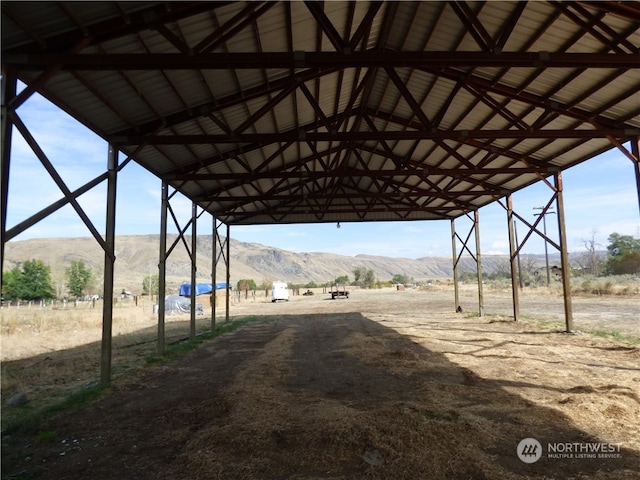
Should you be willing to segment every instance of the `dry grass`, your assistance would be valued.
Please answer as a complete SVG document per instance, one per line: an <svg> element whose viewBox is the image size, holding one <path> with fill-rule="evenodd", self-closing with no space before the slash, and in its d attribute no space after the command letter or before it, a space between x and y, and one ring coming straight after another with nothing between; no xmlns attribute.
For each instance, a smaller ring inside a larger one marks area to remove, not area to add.
<svg viewBox="0 0 640 480"><path fill-rule="evenodd" d="M18 392L26 392L30 404L18 410L5 408L2 420L4 426L15 418L62 401L71 393L88 386L95 385L100 376L100 360L102 329L102 305L99 301L93 309L91 302L81 302L75 307L71 303L65 308L30 306L13 307L0 309L2 380L2 403ZM136 304L131 300L121 301L114 305L112 331L112 373L114 378L144 367L157 351L157 316L153 312L153 304L146 298ZM167 343L189 336L189 314L166 316L165 330ZM197 332L210 329L210 316L197 316ZM224 304L217 310L224 316Z"/></svg>
<svg viewBox="0 0 640 480"><path fill-rule="evenodd" d="M292 297L291 302L272 304L267 298L233 304L233 316L270 316L281 320L267 324L249 324L232 336L206 344L190 362L165 367L168 379L197 394L192 403L166 404L161 397L160 377L154 377L151 391L144 382L121 385L137 389L129 400L155 398L161 408L172 408L172 416L187 410L191 423L180 417L175 428L163 430L134 442L156 441L173 446L180 453L153 478L210 478L371 479L442 478L490 479L560 478L609 480L637 478L637 473L614 461L599 465L546 461L528 469L513 454L517 440L530 436L549 441L598 441L622 444L628 461L640 455L640 350L636 346L597 336L560 334L553 315L561 306L556 296L524 295L522 307L537 312L533 320L515 323L502 310L509 311L509 294L499 291L486 296L492 313L485 318L452 313L451 287L436 286L424 291L355 291L350 299L332 301L317 293L314 297ZM36 352L17 361L3 361L3 394L24 389L34 398L51 398L57 390L76 388L96 376L99 347L92 339L101 317L53 318L10 318L3 313L3 321L14 333L2 337L4 342L31 343ZM114 368L117 374L143 364L143 357L154 354L155 317L142 307L120 306L114 318ZM615 307L599 300L576 304L578 319L607 312L624 327L629 317L637 320L635 299L618 299ZM217 365L233 353L235 367L228 383L203 393L212 368L199 365L204 358ZM32 338L63 336L69 324L87 344L52 353ZM188 335L187 317L171 320L167 327L176 337ZM142 458L123 444L105 460L105 466L131 450L124 463ZM460 296L467 313L476 300L473 289L464 287ZM97 430L106 436L112 427L108 421ZM207 328L209 318L201 318L198 328ZM158 460L149 456L145 469ZM95 451L107 454L106 446Z"/></svg>
<svg viewBox="0 0 640 480"><path fill-rule="evenodd" d="M289 328L274 340L252 366L241 371L224 395L225 424L212 423L199 431L189 442L183 459L193 479L224 478L275 478L286 464L291 478L353 478L348 472L366 458L371 464L365 478L392 479L423 478L515 478L493 463L488 455L479 455L462 441L469 436L492 440L491 423L472 415L459 415L451 410L450 396L440 394L427 408L423 402L390 400L378 403L374 409L355 402L348 404L312 392L288 391L281 386L296 372L289 362L296 335L295 328ZM380 342L369 337L355 336L342 346L347 354L360 356L364 361L379 365ZM220 398L208 405L215 412L221 412ZM401 351L399 356L392 354L391 364L405 355ZM438 444L438 450L424 447ZM415 355L408 353L409 363Z"/></svg>
<svg viewBox="0 0 640 480"><path fill-rule="evenodd" d="M202 427L188 442L180 464L195 479L222 478L277 478L286 466L289 478L332 478L406 479L411 478L526 479L531 473L518 473L518 459L512 465L496 458L514 448L509 438L530 434L558 441L575 440L576 428L601 441L619 443L632 450L640 451L639 404L637 375L629 385L625 369L640 358L640 351L630 347L621 372L616 371L615 360L620 354L599 356L605 371L594 376L592 367L581 365L593 347L606 350L613 345L605 341L554 337L532 342L533 325L469 322L450 314L433 316L427 325L422 318L399 313L366 317L388 328L368 332L354 326L354 316L341 316L327 328L340 328L340 340L332 337L325 345L320 335L315 335L319 350L331 344L326 358L314 359L321 363L343 357L351 366L356 358L358 366L344 374L334 370L338 390L344 381L353 382L353 400L344 399L344 392L318 392L313 385L328 382L316 371L311 372L305 388L297 390L303 365L296 361L295 345L301 336L298 325L288 327L263 349L263 353L236 375L233 383L222 395L203 406L205 417L215 419ZM547 354L559 359L568 342L569 371L546 375L539 363ZM635 472L622 469L613 474L605 471L567 472L565 478L634 478ZM382 375L389 391L371 391L368 399L359 383L359 377ZM408 386L408 392L398 388L393 379ZM474 356L477 345L488 354ZM331 365L324 372L331 375Z"/></svg>

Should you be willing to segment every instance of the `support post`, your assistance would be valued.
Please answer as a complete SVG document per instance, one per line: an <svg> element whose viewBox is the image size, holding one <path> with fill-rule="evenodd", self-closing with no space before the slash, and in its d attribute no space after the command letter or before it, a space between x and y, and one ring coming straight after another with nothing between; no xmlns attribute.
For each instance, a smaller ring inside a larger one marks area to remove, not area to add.
<svg viewBox="0 0 640 480"><path fill-rule="evenodd" d="M459 291L457 269L457 265L458 261L456 239L455 223L455 219L451 219L451 228L452 248L453 270L454 294L455 307L455 311L459 311L460 304L459 301Z"/></svg>
<svg viewBox="0 0 640 480"><path fill-rule="evenodd" d="M517 276L519 280L519 287L521 292L524 288L524 284L523 281L521 261L520 254L520 250L518 238L517 227L515 220L514 219L513 224L514 238L516 247L517 269Z"/></svg>
<svg viewBox="0 0 640 480"><path fill-rule="evenodd" d="M217 222L216 218L212 214L212 254L211 277L212 285L211 308L211 331L213 332L216 327L216 305L217 301L216 296L216 284L217 276L216 278L217 256L217 242L218 240L217 235L216 222Z"/></svg>
<svg viewBox="0 0 640 480"><path fill-rule="evenodd" d="M479 212L476 210L474 213L475 240L476 248L477 277L478 283L479 317L484 317L484 306L483 283L482 279L483 277L482 269L481 252L480 243L479 220Z"/></svg>
<svg viewBox="0 0 640 480"><path fill-rule="evenodd" d="M632 155L635 159L634 164L634 168L638 197L639 209L640 207L640 135L631 140L631 145Z"/></svg>
<svg viewBox="0 0 640 480"><path fill-rule="evenodd" d="M159 355L164 355L165 351L165 307L166 285L167 231L168 195L168 186L167 182L163 180L161 194L161 209L159 249L159 257L158 298L158 339L157 350Z"/></svg>
<svg viewBox="0 0 640 480"><path fill-rule="evenodd" d="M226 293L226 312L225 321L229 323L230 315L230 227L228 223L226 226L226 282L227 286Z"/></svg>
<svg viewBox="0 0 640 480"><path fill-rule="evenodd" d="M114 275L115 253L115 229L116 207L116 187L118 163L118 152L114 146L110 144L108 152L108 168L106 222L104 266L104 278L102 336L101 351L101 372L100 379L102 384L109 384L111 380L112 334L113 303L114 297Z"/></svg>
<svg viewBox="0 0 640 480"><path fill-rule="evenodd" d="M0 92L1 114L0 182L0 271L2 271L4 264L4 254L6 238L7 203L8 199L9 177L11 158L12 130L12 124L8 114L10 108L9 104L16 94L16 77L5 71L1 78ZM2 287L1 274L0 276L0 292Z"/></svg>
<svg viewBox="0 0 640 480"><path fill-rule="evenodd" d="M515 227L515 223L513 217L513 206L511 193L506 197L507 205L507 215L510 252L510 264L512 289L513 313L514 321L519 321L519 300L517 283L518 281L519 272L518 257L519 259Z"/></svg>
<svg viewBox="0 0 640 480"><path fill-rule="evenodd" d="M192 201L192 215L191 256L191 273L190 312L190 338L191 340L195 339L196 333L196 288L197 256L196 258L197 250L197 204Z"/></svg>
<svg viewBox="0 0 640 480"><path fill-rule="evenodd" d="M562 282L563 286L564 306L566 329L567 334L573 332L573 322L570 279L570 267L566 242L566 233L564 213L563 190L562 176L561 173L555 173L554 178L556 193L556 201L558 224L560 253L561 253Z"/></svg>

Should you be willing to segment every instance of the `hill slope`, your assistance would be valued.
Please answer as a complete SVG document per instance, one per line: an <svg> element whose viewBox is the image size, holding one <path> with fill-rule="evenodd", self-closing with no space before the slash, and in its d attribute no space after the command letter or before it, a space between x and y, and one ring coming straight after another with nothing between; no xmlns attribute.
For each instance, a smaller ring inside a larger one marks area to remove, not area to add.
<svg viewBox="0 0 640 480"><path fill-rule="evenodd" d="M240 242L232 239L230 245L231 266L230 271L231 283L235 284L239 279L253 279L259 284L279 279L293 283L304 284L311 281L321 284L343 275L353 278L353 271L357 267L372 269L379 280L390 280L395 274L402 274L417 281L423 279L452 278L452 257L425 257L417 259L364 255L346 256L329 253L296 253L255 243ZM95 273L102 274L104 262L104 256L97 242L91 237L75 238L32 239L7 243L5 249L5 271L29 259L39 259L50 266L55 284L64 284L64 271L73 259L83 260ZM116 292L124 288L136 293L141 291L143 278L151 273L156 275L159 255L159 235L134 235L116 237L116 259L115 286ZM181 283L190 281L190 258L182 242L178 242L167 261L167 278L169 289L175 289ZM197 237L197 282L210 282L212 263L212 239L210 235ZM483 256L483 270L486 274L507 268L508 258L504 256ZM475 262L470 258L463 257L459 264L460 271L468 272L475 271ZM226 271L221 261L217 268L217 281L225 281ZM169 235L167 244L171 246L177 240L177 235ZM187 245L191 245L190 236L186 236Z"/></svg>

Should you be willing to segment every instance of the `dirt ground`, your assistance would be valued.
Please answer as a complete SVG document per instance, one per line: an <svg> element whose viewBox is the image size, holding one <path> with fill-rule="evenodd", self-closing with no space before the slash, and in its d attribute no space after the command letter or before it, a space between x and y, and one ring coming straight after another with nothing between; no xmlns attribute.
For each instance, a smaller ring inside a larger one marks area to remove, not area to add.
<svg viewBox="0 0 640 480"><path fill-rule="evenodd" d="M278 479L640 479L640 347L585 333L562 334L562 299L540 296L522 299L522 310L539 315L517 323L508 320L511 297L503 292L485 292L485 318L468 313L479 310L472 290L462 291L463 313L452 313L452 297L434 291L353 291L349 299L330 300L329 295L294 296L290 302L248 301L232 306L232 316L256 315L256 321L206 343L178 361L151 369L142 377L123 377L114 381L115 392L82 409L46 420L37 433L4 435L2 453L3 478L10 479ZM574 299L575 329L584 331L607 327L637 337L639 305L637 298Z"/></svg>

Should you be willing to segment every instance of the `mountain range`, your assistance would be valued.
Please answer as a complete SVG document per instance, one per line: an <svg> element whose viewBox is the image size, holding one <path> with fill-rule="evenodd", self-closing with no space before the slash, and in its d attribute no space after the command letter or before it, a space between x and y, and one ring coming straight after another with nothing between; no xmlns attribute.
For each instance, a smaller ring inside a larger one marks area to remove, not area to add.
<svg viewBox="0 0 640 480"><path fill-rule="evenodd" d="M397 273L415 281L452 278L453 262L452 257L425 257L416 259L365 255L347 256L321 252L297 253L255 243L248 243L230 239L230 281L233 286L241 279L252 279L258 284L280 280L302 285L312 282L319 284L333 281L336 277L346 275L353 280L353 270L357 267L374 270L377 280L391 280ZM64 271L73 260L82 260L99 278L104 270L104 255L98 243L91 237L32 239L8 242L5 247L4 271L12 269L27 260L36 259L41 260L51 268L53 282L57 285L64 285ZM141 291L144 277L158 273L157 266L159 262L159 235L129 235L116 237L115 290L125 289L137 294ZM191 270L190 257L182 241L175 235L168 235L167 247L178 241L167 260L167 283L168 293L176 291L181 283L190 282ZM197 236L196 250L197 282L210 283L212 266L212 235ZM482 256L483 272L487 274L498 271L508 271L508 256ZM462 256L458 264L459 272L475 272L477 266L470 256ZM221 259L216 270L217 282L226 280L226 269ZM184 239L187 245L191 246L191 237L186 235Z"/></svg>

